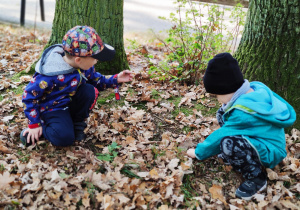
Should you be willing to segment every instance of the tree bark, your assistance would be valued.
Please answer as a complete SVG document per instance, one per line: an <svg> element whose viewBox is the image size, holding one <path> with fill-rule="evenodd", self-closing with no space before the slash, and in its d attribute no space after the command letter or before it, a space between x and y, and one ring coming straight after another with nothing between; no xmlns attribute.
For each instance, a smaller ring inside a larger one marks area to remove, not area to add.
<svg viewBox="0 0 300 210"><path fill-rule="evenodd" d="M77 25L88 25L94 28L104 42L112 46L116 49L116 56L112 61L108 62L100 63L96 65L96 70L104 74L114 74L129 68L125 52L123 38L123 0L114 1L106 0L75 0L71 1L67 0L57 0L56 3L55 14L53 24L51 37L47 45L47 47L54 44L62 42L62 38L68 30Z"/></svg>
<svg viewBox="0 0 300 210"><path fill-rule="evenodd" d="M300 113L300 52L300 4L299 0L250 0L246 23L242 38L235 56L238 60L242 71L247 79L251 81L257 80L262 82L269 86L272 90L281 96L291 104L295 108L296 113ZM295 128L300 129L300 120L298 119L294 125Z"/></svg>
<svg viewBox="0 0 300 210"><path fill-rule="evenodd" d="M234 6L238 3L241 3L246 9L249 5L249 1L245 0L194 0L197 1L211 3L219 4L223 5L227 5Z"/></svg>

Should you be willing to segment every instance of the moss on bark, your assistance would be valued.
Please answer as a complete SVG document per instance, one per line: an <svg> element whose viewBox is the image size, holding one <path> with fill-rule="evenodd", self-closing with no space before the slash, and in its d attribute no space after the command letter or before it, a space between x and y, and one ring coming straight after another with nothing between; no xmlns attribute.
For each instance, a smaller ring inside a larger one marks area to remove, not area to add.
<svg viewBox="0 0 300 210"><path fill-rule="evenodd" d="M245 75L245 77L251 81L257 80L262 82L269 86L272 90L281 96L291 104L295 108L296 113L300 113L300 83L299 81L300 75L300 5L299 0L280 0L276 1L252 0L250 2L247 19L242 39L235 55L239 62L241 69ZM300 129L300 120L297 120L293 127Z"/></svg>

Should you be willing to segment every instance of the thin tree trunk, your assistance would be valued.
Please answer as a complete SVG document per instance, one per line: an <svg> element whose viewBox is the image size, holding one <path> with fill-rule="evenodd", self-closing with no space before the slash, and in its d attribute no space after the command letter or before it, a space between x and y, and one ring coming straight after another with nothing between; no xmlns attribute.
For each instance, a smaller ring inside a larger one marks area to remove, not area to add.
<svg viewBox="0 0 300 210"><path fill-rule="evenodd" d="M300 5L299 0L250 0L247 19L243 35L239 46L235 56L238 60L241 68L246 78L252 81L256 80L264 83L290 103L295 109L297 113L300 113L300 32ZM293 126L300 129L300 120L298 119Z"/></svg>
<svg viewBox="0 0 300 210"><path fill-rule="evenodd" d="M113 74L129 68L124 48L123 35L123 0L112 1L110 0L57 0L56 2L55 15L52 30L52 34L47 46L58 43L61 43L63 37L68 30L77 25L88 25L94 28L100 36L103 41L113 46L116 50L116 55L113 61L101 63L96 65L96 70L97 70L104 74Z"/></svg>

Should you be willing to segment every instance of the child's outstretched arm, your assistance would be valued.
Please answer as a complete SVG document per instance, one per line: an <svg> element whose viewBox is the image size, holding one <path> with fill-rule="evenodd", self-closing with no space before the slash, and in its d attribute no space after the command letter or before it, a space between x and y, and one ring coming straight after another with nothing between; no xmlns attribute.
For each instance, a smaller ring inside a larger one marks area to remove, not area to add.
<svg viewBox="0 0 300 210"><path fill-rule="evenodd" d="M123 71L118 74L113 75L109 78L107 78L103 75L98 72L96 72L94 67L93 67L87 71L84 72L86 77L88 78L89 83L95 86L99 91L103 91L104 89L114 87L118 85L118 83L128 82L132 80L133 78L133 72L126 70Z"/></svg>
<svg viewBox="0 0 300 210"><path fill-rule="evenodd" d="M120 83L132 81L133 77L133 72L132 72L128 70L123 70L125 71L120 72L117 77L118 84L119 83Z"/></svg>

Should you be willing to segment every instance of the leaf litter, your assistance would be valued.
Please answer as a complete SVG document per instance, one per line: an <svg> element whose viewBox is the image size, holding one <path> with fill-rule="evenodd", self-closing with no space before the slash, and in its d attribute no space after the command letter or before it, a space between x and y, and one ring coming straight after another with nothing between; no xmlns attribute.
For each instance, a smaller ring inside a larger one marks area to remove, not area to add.
<svg viewBox="0 0 300 210"><path fill-rule="evenodd" d="M19 139L20 132L27 124L22 108L21 97L14 89L22 88L32 77L26 75L21 77L17 83L11 77L30 66L37 58L47 42L50 32L35 35L27 29L4 25L0 25L1 32L0 36L0 89L1 93L0 114L0 208L12 207L34 209L43 208L96 209L179 209L299 209L300 200L300 132L294 128L290 135L286 134L288 156L272 170L267 169L269 179L267 191L257 195L253 201L246 202L235 197L234 192L242 181L241 176L232 172L230 167L225 166L214 157L204 161L191 160L185 153L186 149L196 146L197 142L201 142L219 126L214 116L206 116L194 107L196 102L204 105L208 108L218 106L217 102L205 92L203 86L188 86L158 81L149 77L147 64L139 52L126 52L130 65L140 69L131 83L122 85L120 92L124 102L111 106L97 104L88 119L87 138L84 142L78 142L73 146L62 148L52 146L45 139L41 139L36 147L24 148ZM140 49L145 53L156 53L157 63L161 57L159 52L163 50L154 44ZM191 110L191 114L180 112L173 117L172 112L178 108L187 108ZM181 96L179 104L170 100ZM160 96L155 97L153 90ZM32 43L38 37L39 42Z"/></svg>

